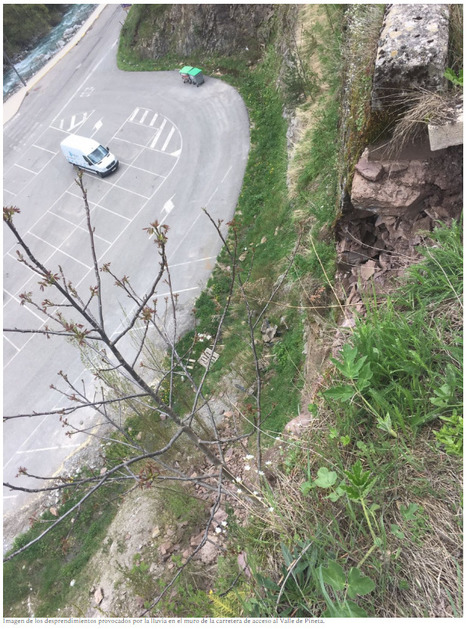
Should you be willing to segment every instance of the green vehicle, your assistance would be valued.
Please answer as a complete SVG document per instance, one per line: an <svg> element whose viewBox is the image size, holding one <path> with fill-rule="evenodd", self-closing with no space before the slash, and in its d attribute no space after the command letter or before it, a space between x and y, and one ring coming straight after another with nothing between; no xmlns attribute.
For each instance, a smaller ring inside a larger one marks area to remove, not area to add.
<svg viewBox="0 0 467 629"><path fill-rule="evenodd" d="M185 66L180 70L180 74L184 83L189 83L198 87L204 83L204 77L201 69L189 66Z"/></svg>

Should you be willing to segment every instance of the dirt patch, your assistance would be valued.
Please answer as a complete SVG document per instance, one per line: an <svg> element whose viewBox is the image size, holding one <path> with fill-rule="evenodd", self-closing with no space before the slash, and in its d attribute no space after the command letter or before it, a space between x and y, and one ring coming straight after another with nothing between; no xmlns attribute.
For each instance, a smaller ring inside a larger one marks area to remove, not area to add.
<svg viewBox="0 0 467 629"><path fill-rule="evenodd" d="M91 561L84 573L80 577L80 589L73 595L67 609L62 610L62 616L77 616L77 609L86 617L97 617L113 615L131 617L140 615L143 610L141 599L133 588L145 576L156 579L163 571L162 564L157 563L158 550L167 527L160 526L160 514L162 507L161 496L157 490L136 490L126 497L108 530L101 548ZM152 562L146 571L146 566L148 561Z"/></svg>

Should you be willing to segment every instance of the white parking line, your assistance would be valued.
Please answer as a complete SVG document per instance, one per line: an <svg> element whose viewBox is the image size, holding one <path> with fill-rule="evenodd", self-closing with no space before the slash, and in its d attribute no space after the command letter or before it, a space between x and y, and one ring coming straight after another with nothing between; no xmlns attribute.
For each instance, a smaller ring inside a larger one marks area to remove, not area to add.
<svg viewBox="0 0 467 629"><path fill-rule="evenodd" d="M30 232L32 236L33 236L42 242L48 245L54 249L55 251L60 253L66 256L81 265L85 267L88 271L92 269L93 267L87 265L68 253L50 243L33 232Z"/></svg>
<svg viewBox="0 0 467 629"><path fill-rule="evenodd" d="M211 201L217 192L218 191L218 187L216 187L216 188L211 195L208 200L206 204L206 208L210 203Z"/></svg>
<svg viewBox="0 0 467 629"><path fill-rule="evenodd" d="M76 225L76 224L71 221L70 221L64 217L57 214L51 210L49 210L48 213L64 221L74 227L75 228L74 232L77 229L88 234L89 233L87 228L81 226L81 224ZM112 242L107 240L101 236L94 234L94 238L101 241L111 246Z"/></svg>
<svg viewBox="0 0 467 629"><path fill-rule="evenodd" d="M164 119L153 140L150 146L151 149L153 149L159 138L168 120Z"/></svg>
<svg viewBox="0 0 467 629"><path fill-rule="evenodd" d="M104 210L129 222L131 222L132 219L125 216L99 203L95 205L95 209L98 208ZM112 242L107 243L111 245L114 243Z"/></svg>
<svg viewBox="0 0 467 629"><path fill-rule="evenodd" d="M37 175L38 173L38 172L31 170L25 167L20 165L20 164L15 163L15 165L17 168L21 168L21 169L31 173L34 175Z"/></svg>
<svg viewBox="0 0 467 629"><path fill-rule="evenodd" d="M29 439L39 430L42 425L48 418L47 416L46 416L42 418L42 419L34 429L33 431L29 433L25 440L24 440L20 446L21 447L25 444L26 444ZM4 469L10 464L13 459L17 454L18 450L17 452L13 453L11 457L3 464L3 469Z"/></svg>
<svg viewBox="0 0 467 629"><path fill-rule="evenodd" d="M43 147L36 144L32 144L31 146L35 148L37 148L46 152L48 152L52 154L52 155L56 155L59 153Z"/></svg>
<svg viewBox="0 0 467 629"><path fill-rule="evenodd" d="M209 256L211 257L206 257L198 259L192 260L187 260L187 261L169 265L171 270L172 269L176 267L193 264L210 260L215 260L217 256Z"/></svg>
<svg viewBox="0 0 467 629"><path fill-rule="evenodd" d="M113 184L114 187L125 191L138 196L148 201L150 198L151 200L152 195L148 197L148 196L143 195L132 190L124 187L117 184ZM153 174L155 173L150 173Z"/></svg>
<svg viewBox="0 0 467 629"><path fill-rule="evenodd" d="M230 166L226 173L221 181L221 183L223 183L227 177L230 172L232 168L232 166Z"/></svg>
<svg viewBox="0 0 467 629"><path fill-rule="evenodd" d="M4 333L3 337L4 341L6 341L8 343L18 352L20 351L20 348L18 348Z"/></svg>
<svg viewBox="0 0 467 629"><path fill-rule="evenodd" d="M158 117L158 113L155 113L149 125L149 126L153 126Z"/></svg>
<svg viewBox="0 0 467 629"><path fill-rule="evenodd" d="M165 151L174 133L175 129L176 128L172 127L171 131L170 131L166 140L164 144L161 149L162 152L166 152Z"/></svg>
<svg viewBox="0 0 467 629"><path fill-rule="evenodd" d="M165 293L158 293L154 296L158 297L162 297L169 296L172 294L174 295L187 292L198 290L200 290L200 286L194 286L196 287L185 288L187 289L173 290L171 293L170 291Z"/></svg>
<svg viewBox="0 0 467 629"><path fill-rule="evenodd" d="M139 143L122 138L118 137L116 134L112 137L120 142L123 142L139 148L145 149L149 148L145 145L139 144ZM171 153L164 153L177 158L181 155L181 147L175 151ZM152 148L152 150L159 153L163 153L161 149ZM120 164L127 165L128 163L120 160Z"/></svg>
<svg viewBox="0 0 467 629"><path fill-rule="evenodd" d="M38 318L41 323L45 323L48 317L41 317L36 311L31 309L26 303L23 307L31 314L37 318ZM4 288L4 293L9 296L9 300L5 302L6 306L10 301L11 300L15 301L19 304L21 300L16 296L11 293L5 289Z"/></svg>
<svg viewBox="0 0 467 629"><path fill-rule="evenodd" d="M159 177L163 177L164 176L156 172L152 171L133 165L133 164L120 161L120 164L123 165L127 166L130 168L151 174ZM144 146L143 149L145 148Z"/></svg>
<svg viewBox="0 0 467 629"><path fill-rule="evenodd" d="M17 453L18 454L32 453L39 452L54 450L62 449L77 448L76 444L67 444L69 445L57 446L52 446L44 448L40 448L27 450L18 450Z"/></svg>

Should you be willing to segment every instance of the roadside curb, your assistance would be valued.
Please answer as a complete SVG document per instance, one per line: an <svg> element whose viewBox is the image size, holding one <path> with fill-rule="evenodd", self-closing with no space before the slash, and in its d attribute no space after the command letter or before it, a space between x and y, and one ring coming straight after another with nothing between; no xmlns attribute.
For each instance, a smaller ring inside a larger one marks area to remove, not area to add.
<svg viewBox="0 0 467 629"><path fill-rule="evenodd" d="M62 50L56 55L37 73L27 82L27 85L11 96L3 105L3 124L7 123L18 111L23 101L33 87L82 39L86 33L93 25L107 5L103 4L98 6L97 8L86 21L78 32Z"/></svg>

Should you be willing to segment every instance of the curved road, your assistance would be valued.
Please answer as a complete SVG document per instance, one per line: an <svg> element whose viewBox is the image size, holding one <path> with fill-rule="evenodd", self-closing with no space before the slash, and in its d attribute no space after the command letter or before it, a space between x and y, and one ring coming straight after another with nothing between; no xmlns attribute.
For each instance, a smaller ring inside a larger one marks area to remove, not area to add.
<svg viewBox="0 0 467 629"><path fill-rule="evenodd" d="M220 248L220 241L201 209L206 207L216 219L231 220L239 195L249 148L249 118L243 102L235 89L209 76L200 88L183 84L177 71L156 73L122 72L116 68L117 37L126 15L119 5L108 5L81 41L31 90L18 112L4 127L4 205L16 205L22 212L15 221L35 253L52 269L62 265L68 278L85 291L94 282L84 223L84 216L73 169L59 152L60 141L70 133L93 137L111 149L121 162L118 171L104 180L85 174L100 263L111 261L114 272L128 275L139 290L148 285L158 267L155 245L142 229L156 219L170 225L168 253L175 292L179 292L185 326L197 295L207 281ZM36 335L4 334L4 416L63 407L64 398L49 386L60 383L57 372L62 369L74 383L89 379L75 351L66 343ZM20 465L39 475L52 476L84 437L66 438L57 418L34 417L7 421L4 425L3 480L18 482L15 476ZM38 288L31 272L16 261L16 245L8 230L4 230L4 326L32 329L46 325L46 318L19 304L18 294ZM116 334L123 319L122 307L129 311L130 306L110 283L105 286L107 329ZM28 495L6 491L3 499L4 513L13 516L28 500ZM87 426L87 412L78 419Z"/></svg>

